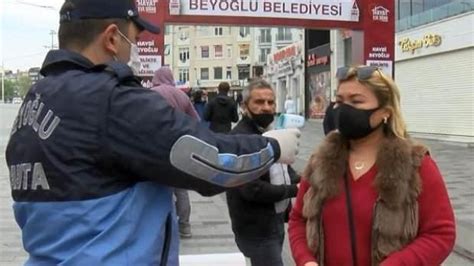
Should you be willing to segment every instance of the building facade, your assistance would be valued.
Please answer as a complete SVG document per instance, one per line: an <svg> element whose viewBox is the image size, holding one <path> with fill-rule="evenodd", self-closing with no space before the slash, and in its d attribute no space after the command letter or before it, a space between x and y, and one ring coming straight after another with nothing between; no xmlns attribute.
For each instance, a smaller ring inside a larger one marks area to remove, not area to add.
<svg viewBox="0 0 474 266"><path fill-rule="evenodd" d="M267 65L270 55L291 44L302 40L303 30L291 28L267 28L245 27L209 26L170 25L165 28L165 65L170 66L173 71L179 87L186 88L204 87L210 92L215 91L219 83L223 81L229 82L235 94L244 88L252 78L266 78L264 70ZM279 85L275 83L274 85L277 92ZM282 97L287 97L284 92Z"/></svg>
<svg viewBox="0 0 474 266"><path fill-rule="evenodd" d="M474 41L474 11L445 18L435 22L398 32L396 38L396 64L395 78L401 90L403 111L405 116L409 131L420 136L474 143Z"/></svg>
<svg viewBox="0 0 474 266"><path fill-rule="evenodd" d="M264 69L264 77L272 86L275 89L277 102L276 109L277 113L281 113L284 112L284 103L288 96L294 101L296 114L304 114L304 89L305 73L304 46L302 41L288 45L270 54L267 59L267 63Z"/></svg>
<svg viewBox="0 0 474 266"><path fill-rule="evenodd" d="M304 73L305 69L304 62L304 30L296 28L287 28L283 27L275 28L263 27L265 28L254 28L255 37L253 42L254 50L254 56L253 73L254 77L262 77L270 83L276 92L277 104L277 113L284 112L284 103L287 96L291 96L296 106L296 113L304 113Z"/></svg>
<svg viewBox="0 0 474 266"><path fill-rule="evenodd" d="M251 78L251 68L254 50L252 45L252 29L248 27L206 26L180 26L175 25L166 27L165 38L165 65L170 66L174 73L178 86L194 88L195 87L205 88L211 91L216 90L219 83L225 81L230 83L233 90L239 90L248 83L249 78Z"/></svg>

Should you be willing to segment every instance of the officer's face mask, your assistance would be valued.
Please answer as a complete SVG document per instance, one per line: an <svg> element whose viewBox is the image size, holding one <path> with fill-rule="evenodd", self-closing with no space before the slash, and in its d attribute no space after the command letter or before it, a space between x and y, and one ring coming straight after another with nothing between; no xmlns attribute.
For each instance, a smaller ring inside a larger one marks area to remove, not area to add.
<svg viewBox="0 0 474 266"><path fill-rule="evenodd" d="M138 75L140 70L141 64L139 57L139 51L138 46L130 41L122 32L118 30L119 35L127 41L130 45L130 58L127 64L132 70L135 75Z"/></svg>

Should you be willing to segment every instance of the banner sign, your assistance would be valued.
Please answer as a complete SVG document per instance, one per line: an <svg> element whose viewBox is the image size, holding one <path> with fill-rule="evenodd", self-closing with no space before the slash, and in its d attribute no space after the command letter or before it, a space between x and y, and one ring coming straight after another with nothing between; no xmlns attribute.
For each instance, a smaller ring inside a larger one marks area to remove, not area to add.
<svg viewBox="0 0 474 266"><path fill-rule="evenodd" d="M153 77L156 70L157 70L162 67L161 62L161 56L151 55L140 55L139 57L140 59L141 65L139 73L139 76L144 77Z"/></svg>
<svg viewBox="0 0 474 266"><path fill-rule="evenodd" d="M154 75L154 72L162 66L164 45L163 47L164 39L164 25L161 24L159 20L159 0L134 0L135 2L141 17L151 22L152 23L160 26L162 33L160 34L152 34L149 32L145 31L140 35L140 39L137 43L141 65L138 75L142 80L141 85L148 88L153 86L151 81Z"/></svg>
<svg viewBox="0 0 474 266"><path fill-rule="evenodd" d="M290 0L292 1L284 0L169 0L169 9L170 15L187 15L210 16L256 17L279 18L314 20L323 20L340 21L359 22L359 10L358 6L354 0Z"/></svg>
<svg viewBox="0 0 474 266"><path fill-rule="evenodd" d="M331 95L331 68L330 63L331 49L330 44L325 44L307 51L307 58L306 63L307 67L306 94L306 113L308 118L315 119L320 119L324 117L327 107L330 103Z"/></svg>
<svg viewBox="0 0 474 266"><path fill-rule="evenodd" d="M394 0L369 0L366 4L367 9L363 12L365 27L367 29L364 33L364 60L366 65L376 66L382 69L387 75L392 76L394 71L393 67L394 57L395 57L394 50L395 35L394 28L395 30L394 4Z"/></svg>

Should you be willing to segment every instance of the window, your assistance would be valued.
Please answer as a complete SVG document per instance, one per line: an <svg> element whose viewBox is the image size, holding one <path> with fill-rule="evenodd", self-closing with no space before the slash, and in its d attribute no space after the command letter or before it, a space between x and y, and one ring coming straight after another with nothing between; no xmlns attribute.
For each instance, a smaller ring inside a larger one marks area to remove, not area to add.
<svg viewBox="0 0 474 266"><path fill-rule="evenodd" d="M412 0L412 14L415 15L423 12L424 5L423 0Z"/></svg>
<svg viewBox="0 0 474 266"><path fill-rule="evenodd" d="M189 37L189 32L187 31L181 31L180 29L179 38L182 41L186 41Z"/></svg>
<svg viewBox="0 0 474 266"><path fill-rule="evenodd" d="M449 3L454 2L453 0L398 0L395 2L396 14L396 19L402 19L408 17L413 16L418 14ZM464 2L460 1L461 5Z"/></svg>
<svg viewBox="0 0 474 266"><path fill-rule="evenodd" d="M261 29L260 32L260 43L271 43L272 40L271 35L271 29Z"/></svg>
<svg viewBox="0 0 474 266"><path fill-rule="evenodd" d="M165 35L170 35L168 34L172 33L172 26L170 25L166 25L165 28Z"/></svg>
<svg viewBox="0 0 474 266"><path fill-rule="evenodd" d="M189 48L179 48L179 59L182 63L186 63L189 59Z"/></svg>
<svg viewBox="0 0 474 266"><path fill-rule="evenodd" d="M227 56L228 58L232 58L232 49L233 49L232 45L227 45Z"/></svg>
<svg viewBox="0 0 474 266"><path fill-rule="evenodd" d="M166 56L171 54L171 45L169 44L165 44L164 51L164 55L166 55Z"/></svg>
<svg viewBox="0 0 474 266"><path fill-rule="evenodd" d="M232 78L232 67L228 66L227 65L226 72L226 79L231 80Z"/></svg>
<svg viewBox="0 0 474 266"><path fill-rule="evenodd" d="M223 72L222 74L223 70L222 67L214 67L214 79L217 80L221 80L223 77Z"/></svg>
<svg viewBox="0 0 474 266"><path fill-rule="evenodd" d="M398 11L398 19L404 18L405 17L409 17L411 14L411 9L410 11L411 3L407 1L401 1L399 2Z"/></svg>
<svg viewBox="0 0 474 266"><path fill-rule="evenodd" d="M217 27L213 30L215 31L215 35L218 36L222 36L223 34L223 28L221 27Z"/></svg>
<svg viewBox="0 0 474 266"><path fill-rule="evenodd" d="M250 45L248 44L241 44L239 45L240 51L240 56L242 60L246 60L249 55L249 53Z"/></svg>
<svg viewBox="0 0 474 266"><path fill-rule="evenodd" d="M179 69L179 81L184 84L185 83L189 81L189 69L185 68L186 69Z"/></svg>
<svg viewBox="0 0 474 266"><path fill-rule="evenodd" d="M209 46L201 46L201 58L209 58Z"/></svg>
<svg viewBox="0 0 474 266"><path fill-rule="evenodd" d="M346 38L348 39L344 39L344 64L347 65L352 65L352 38Z"/></svg>
<svg viewBox="0 0 474 266"><path fill-rule="evenodd" d="M252 71L253 69L252 73L252 77L254 77L261 78L264 72L263 67L264 66L253 66Z"/></svg>
<svg viewBox="0 0 474 266"><path fill-rule="evenodd" d="M201 80L209 80L209 68L201 68Z"/></svg>
<svg viewBox="0 0 474 266"><path fill-rule="evenodd" d="M240 27L239 33L240 37L244 38L245 37L249 35L250 33L250 28L248 27Z"/></svg>
<svg viewBox="0 0 474 266"><path fill-rule="evenodd" d="M259 61L261 63L265 63L267 62L267 58L270 53L271 49L269 48L262 48L261 50L260 48L260 52Z"/></svg>
<svg viewBox="0 0 474 266"><path fill-rule="evenodd" d="M238 79L241 80L248 80L248 79L250 76L250 68L249 66L245 66L243 67L239 67L238 70L239 74L238 72Z"/></svg>
<svg viewBox="0 0 474 266"><path fill-rule="evenodd" d="M218 58L222 58L223 56L223 49L222 45L214 45L215 57Z"/></svg>
<svg viewBox="0 0 474 266"><path fill-rule="evenodd" d="M211 36L211 31L210 27L206 26L197 26L197 35L200 36Z"/></svg>
<svg viewBox="0 0 474 266"><path fill-rule="evenodd" d="M291 41L292 39L291 29L289 28L278 28L277 41Z"/></svg>

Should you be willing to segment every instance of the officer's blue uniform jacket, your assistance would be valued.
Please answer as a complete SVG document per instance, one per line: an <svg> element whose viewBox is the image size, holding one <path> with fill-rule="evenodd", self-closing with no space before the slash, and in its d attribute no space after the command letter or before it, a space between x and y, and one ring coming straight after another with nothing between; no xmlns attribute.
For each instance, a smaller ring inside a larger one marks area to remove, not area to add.
<svg viewBox="0 0 474 266"><path fill-rule="evenodd" d="M9 168L16 221L21 228L24 247L29 254L28 265L178 265L178 240L170 186L195 190L204 195L212 195L257 178L279 157L279 146L275 140L257 136L243 135L238 137L214 134L191 118L170 106L158 93L143 88L125 64L115 63L95 65L79 54L63 50L48 53L41 71L45 78L34 84L28 93L14 123L6 153L7 164Z"/></svg>

